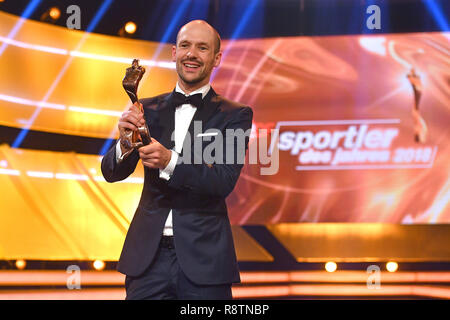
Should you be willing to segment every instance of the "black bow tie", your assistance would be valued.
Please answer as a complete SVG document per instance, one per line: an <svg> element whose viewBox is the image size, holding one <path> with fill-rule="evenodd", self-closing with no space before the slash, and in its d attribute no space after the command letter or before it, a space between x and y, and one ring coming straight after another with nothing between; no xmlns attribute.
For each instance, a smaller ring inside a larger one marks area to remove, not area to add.
<svg viewBox="0 0 450 320"><path fill-rule="evenodd" d="M190 104L198 108L202 108L203 104L202 94L200 93L188 96L185 96L185 95L178 92L173 92L172 98L172 102L175 108L176 107L185 104Z"/></svg>

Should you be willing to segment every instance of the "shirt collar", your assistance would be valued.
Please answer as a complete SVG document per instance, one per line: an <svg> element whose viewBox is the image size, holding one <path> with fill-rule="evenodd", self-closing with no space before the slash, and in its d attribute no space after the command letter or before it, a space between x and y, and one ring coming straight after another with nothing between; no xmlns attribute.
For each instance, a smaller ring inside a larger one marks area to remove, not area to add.
<svg viewBox="0 0 450 320"><path fill-rule="evenodd" d="M211 87L211 86L209 83L194 91L187 95L186 94L180 87L178 81L176 85L175 91L183 94L187 96L188 96L200 93L202 94L202 99L204 98L209 91Z"/></svg>

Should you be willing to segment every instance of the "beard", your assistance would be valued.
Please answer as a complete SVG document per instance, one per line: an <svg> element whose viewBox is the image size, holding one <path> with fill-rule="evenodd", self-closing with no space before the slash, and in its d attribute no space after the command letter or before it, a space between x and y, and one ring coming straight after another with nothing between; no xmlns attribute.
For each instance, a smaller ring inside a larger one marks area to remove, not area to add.
<svg viewBox="0 0 450 320"><path fill-rule="evenodd" d="M176 67L178 75L186 84L193 85L202 82L208 75L207 68L203 69L196 77L192 78L187 78L183 72L183 66L182 64L187 62L189 61L185 61L183 62L177 63ZM205 65L201 64L199 68L203 67Z"/></svg>

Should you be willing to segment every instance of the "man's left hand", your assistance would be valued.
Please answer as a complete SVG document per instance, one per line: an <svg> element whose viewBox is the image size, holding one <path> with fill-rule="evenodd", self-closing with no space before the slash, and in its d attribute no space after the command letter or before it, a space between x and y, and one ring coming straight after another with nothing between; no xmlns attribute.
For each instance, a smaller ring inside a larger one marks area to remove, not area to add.
<svg viewBox="0 0 450 320"><path fill-rule="evenodd" d="M139 148L139 155L142 161L143 165L149 168L154 169L158 168L163 170L169 163L171 158L172 152L166 148L153 138L151 138L151 143L143 147Z"/></svg>

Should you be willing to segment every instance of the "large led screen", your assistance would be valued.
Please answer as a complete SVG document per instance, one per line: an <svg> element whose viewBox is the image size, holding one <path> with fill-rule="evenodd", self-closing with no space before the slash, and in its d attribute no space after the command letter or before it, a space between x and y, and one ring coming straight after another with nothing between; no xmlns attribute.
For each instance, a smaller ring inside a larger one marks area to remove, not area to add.
<svg viewBox="0 0 450 320"><path fill-rule="evenodd" d="M230 98L245 102L254 108L255 115L250 150L255 156L247 161L236 190L228 200L232 222L238 224L293 222L374 222L397 223L450 223L450 58L449 33L444 33L406 34L361 36L303 37L239 41L233 42L215 81L215 87ZM265 143L269 152L260 156L259 149L264 149ZM278 149L279 165L275 162Z"/></svg>

